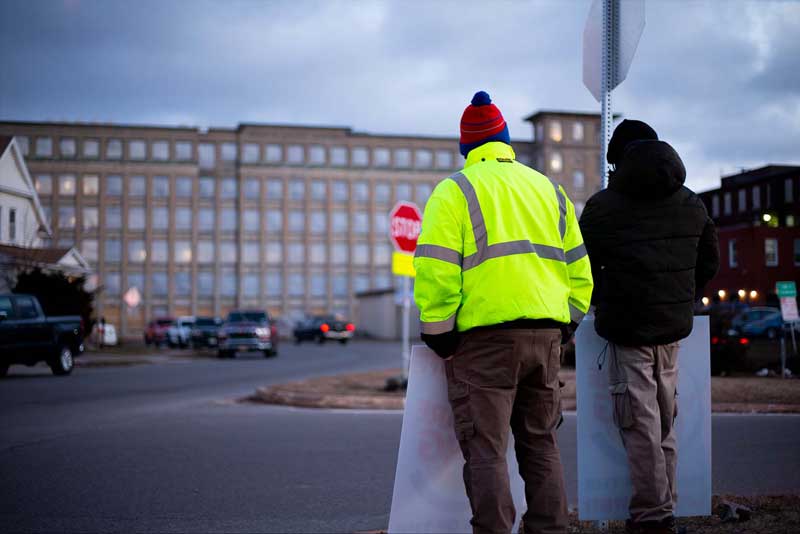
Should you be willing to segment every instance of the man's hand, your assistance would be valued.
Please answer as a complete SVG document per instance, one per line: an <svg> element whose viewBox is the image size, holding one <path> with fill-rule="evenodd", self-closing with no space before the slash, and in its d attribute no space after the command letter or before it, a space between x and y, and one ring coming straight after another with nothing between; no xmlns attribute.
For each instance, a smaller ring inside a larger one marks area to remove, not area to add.
<svg viewBox="0 0 800 534"><path fill-rule="evenodd" d="M421 340L441 358L445 360L451 359L455 353L458 344L459 338L458 332L455 330L441 334L434 335L428 334L421 334Z"/></svg>

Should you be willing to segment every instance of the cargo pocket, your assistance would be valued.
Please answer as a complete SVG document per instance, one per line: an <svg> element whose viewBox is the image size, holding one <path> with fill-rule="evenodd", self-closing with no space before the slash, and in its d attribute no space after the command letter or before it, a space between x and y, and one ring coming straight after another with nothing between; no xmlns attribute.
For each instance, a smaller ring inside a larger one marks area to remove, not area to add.
<svg viewBox="0 0 800 534"><path fill-rule="evenodd" d="M470 439L474 434L474 424L469 403L469 384L452 378L448 377L447 388L448 386L448 399L453 413L455 434L459 442L464 442Z"/></svg>
<svg viewBox="0 0 800 534"><path fill-rule="evenodd" d="M613 409L613 416L614 424L620 429L627 429L633 426L633 422L632 405L627 383L618 383L608 387L612 395Z"/></svg>

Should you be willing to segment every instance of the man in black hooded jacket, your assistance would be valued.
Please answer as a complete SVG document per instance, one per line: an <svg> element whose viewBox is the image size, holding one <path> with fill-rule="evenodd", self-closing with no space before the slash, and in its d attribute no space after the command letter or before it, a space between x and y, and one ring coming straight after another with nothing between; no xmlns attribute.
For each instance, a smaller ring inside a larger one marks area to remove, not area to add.
<svg viewBox="0 0 800 534"><path fill-rule="evenodd" d="M685 169L679 156L669 144L659 140L655 131L642 121L624 120L615 130L608 148L607 161L614 166L607 188L590 197L580 218L580 227L591 263L595 284L592 302L595 306L595 327L598 334L609 342L609 384L614 403L614 421L619 428L627 452L633 489L626 528L627 532L674 532L675 478L677 456L676 439L673 424L677 411L676 401L678 341L688 336L692 330L694 304L702 295L703 288L717 272L719 259L716 231L701 199L684 185Z"/></svg>

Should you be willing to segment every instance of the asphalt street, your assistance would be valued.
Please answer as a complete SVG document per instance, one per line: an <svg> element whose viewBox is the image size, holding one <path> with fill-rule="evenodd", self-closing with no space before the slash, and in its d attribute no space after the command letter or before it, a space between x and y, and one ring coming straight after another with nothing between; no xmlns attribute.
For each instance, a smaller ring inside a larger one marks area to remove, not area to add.
<svg viewBox="0 0 800 534"><path fill-rule="evenodd" d="M349 345L284 345L278 358L240 357L235 360L197 359L128 367L79 368L70 377L52 377L46 367L28 369L12 366L9 377L0 381L0 530L26 532L349 532L387 527L402 415L398 413L307 410L233 402L262 385L328 374L399 366L399 345L358 341ZM739 416L723 415L713 417L714 493L757 494L796 493L800 490L800 416ZM575 416L568 415L560 433L570 500L576 502L576 467Z"/></svg>

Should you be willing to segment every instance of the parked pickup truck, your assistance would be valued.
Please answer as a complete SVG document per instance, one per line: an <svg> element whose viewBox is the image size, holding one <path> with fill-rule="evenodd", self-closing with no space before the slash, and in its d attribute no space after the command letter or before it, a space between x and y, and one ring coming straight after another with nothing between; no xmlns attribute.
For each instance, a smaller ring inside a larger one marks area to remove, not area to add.
<svg viewBox="0 0 800 534"><path fill-rule="evenodd" d="M55 375L67 375L72 371L75 357L83 351L83 330L80 316L45 316L36 297L22 294L0 294L0 376L5 376L11 364L23 364L32 366L41 361L45 361Z"/></svg>

